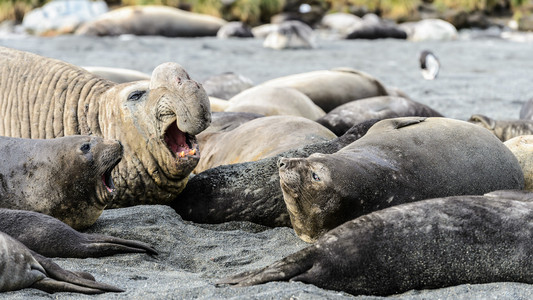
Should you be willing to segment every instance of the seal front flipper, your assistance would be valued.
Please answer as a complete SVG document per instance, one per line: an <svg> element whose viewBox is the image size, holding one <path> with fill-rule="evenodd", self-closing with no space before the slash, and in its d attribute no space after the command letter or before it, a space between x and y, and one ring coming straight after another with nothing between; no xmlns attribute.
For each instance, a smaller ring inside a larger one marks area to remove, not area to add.
<svg viewBox="0 0 533 300"><path fill-rule="evenodd" d="M306 274L310 269L312 270L314 260L312 254L315 246L311 246L303 250L293 254L269 266L258 270L245 272L219 280L214 284L218 287L224 285L248 286L260 284L272 281L283 281L292 280Z"/></svg>
<svg viewBox="0 0 533 300"><path fill-rule="evenodd" d="M36 288L50 293L59 292L75 292L89 294L98 294L106 292L123 292L125 291L114 286L94 281L92 276L89 277L87 273L83 273L82 275L62 269L59 265L55 264L52 260L36 253L30 250L33 256L45 270L48 277L38 281L31 285L30 287Z"/></svg>
<svg viewBox="0 0 533 300"><path fill-rule="evenodd" d="M425 121L428 117L403 117L399 118L385 119L378 122L368 130L371 131L387 131L399 129L413 125L415 125Z"/></svg>
<svg viewBox="0 0 533 300"><path fill-rule="evenodd" d="M90 257L96 257L109 256L117 254L130 253L146 253L150 255L158 255L158 252L148 244L141 242L132 240L128 240L110 236L91 234L85 234L88 241L84 246L84 253Z"/></svg>

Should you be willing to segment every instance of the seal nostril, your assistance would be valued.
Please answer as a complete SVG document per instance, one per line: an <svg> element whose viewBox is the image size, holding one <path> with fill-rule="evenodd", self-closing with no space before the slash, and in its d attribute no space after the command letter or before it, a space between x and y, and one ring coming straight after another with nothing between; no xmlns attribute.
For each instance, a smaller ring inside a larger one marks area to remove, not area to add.
<svg viewBox="0 0 533 300"><path fill-rule="evenodd" d="M287 165L281 160L282 159L278 160L278 166L279 168L283 168Z"/></svg>

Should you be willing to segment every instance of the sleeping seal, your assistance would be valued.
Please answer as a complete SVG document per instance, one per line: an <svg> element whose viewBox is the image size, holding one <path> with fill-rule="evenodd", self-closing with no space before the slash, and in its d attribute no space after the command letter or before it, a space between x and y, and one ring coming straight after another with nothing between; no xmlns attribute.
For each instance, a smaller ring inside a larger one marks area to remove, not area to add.
<svg viewBox="0 0 533 300"><path fill-rule="evenodd" d="M244 273L221 280L218 284L234 284L246 286L275 281L300 281L328 289L347 292L354 295L389 295L415 289L439 288L467 283L472 284L508 281L533 283L533 249L530 245L533 238L533 194L524 194L519 191L481 196L456 196L432 199L400 205L373 212L342 224L321 237L318 242L262 269Z"/></svg>
<svg viewBox="0 0 533 300"><path fill-rule="evenodd" d="M467 122L444 118L405 117L380 121L370 128L365 136L332 154L314 154L306 158L281 158L278 163L281 187L293 228L299 237L308 242L312 242L329 230L347 221L379 209L404 203L436 197L443 197L457 195L478 195L499 189L524 189L524 177L517 159L505 145L487 130Z"/></svg>

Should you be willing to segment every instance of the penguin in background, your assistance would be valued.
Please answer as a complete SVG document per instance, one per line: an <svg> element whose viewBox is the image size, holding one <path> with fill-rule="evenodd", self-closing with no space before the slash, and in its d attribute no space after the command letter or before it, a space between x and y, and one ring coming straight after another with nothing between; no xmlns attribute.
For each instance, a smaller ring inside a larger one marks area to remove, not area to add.
<svg viewBox="0 0 533 300"><path fill-rule="evenodd" d="M422 51L419 58L421 71L423 77L427 80L432 80L436 78L439 72L440 64L438 59L432 52L428 50L423 50L425 51Z"/></svg>

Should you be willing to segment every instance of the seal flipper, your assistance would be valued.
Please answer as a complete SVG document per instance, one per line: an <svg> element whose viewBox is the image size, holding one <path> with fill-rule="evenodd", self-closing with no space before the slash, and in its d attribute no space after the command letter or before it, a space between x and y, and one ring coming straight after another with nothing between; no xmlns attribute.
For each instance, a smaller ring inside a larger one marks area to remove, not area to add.
<svg viewBox="0 0 533 300"><path fill-rule="evenodd" d="M52 260L36 253L30 250L31 253L34 257L44 269L49 277L35 282L31 287L43 290L50 293L57 292L76 292L90 294L94 294L108 292L124 292L124 290L111 285L96 282L89 277L84 271L81 276L73 272L62 269L59 265L55 264Z"/></svg>
<svg viewBox="0 0 533 300"><path fill-rule="evenodd" d="M311 254L314 248L312 246L293 254L264 268L258 270L245 272L219 280L214 284L218 287L226 284L240 286L248 286L260 284L272 281L287 281L303 273L305 273L313 267L313 260Z"/></svg>
<svg viewBox="0 0 533 300"><path fill-rule="evenodd" d="M398 129L409 126L413 125L418 124L425 121L428 118L424 117L409 117L405 118L401 118L393 119L390 120L391 124L391 125L394 129Z"/></svg>
<svg viewBox="0 0 533 300"><path fill-rule="evenodd" d="M123 239L115 237L97 234L85 234L88 241L85 248L87 257L99 257L127 253L146 253L150 255L158 255L158 252L148 244L142 242L131 240Z"/></svg>

